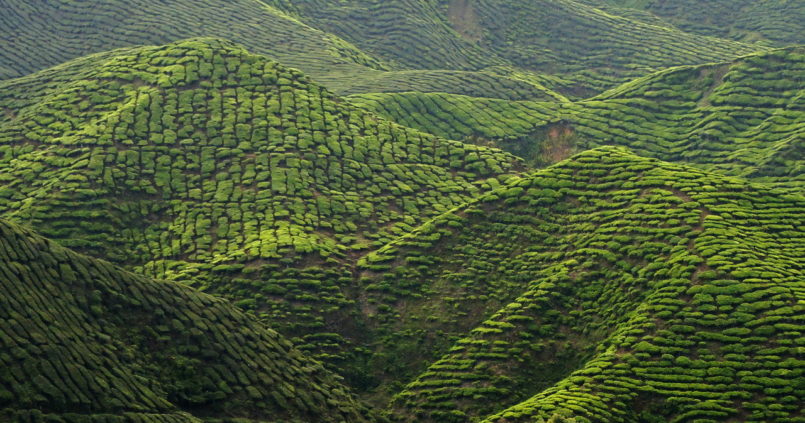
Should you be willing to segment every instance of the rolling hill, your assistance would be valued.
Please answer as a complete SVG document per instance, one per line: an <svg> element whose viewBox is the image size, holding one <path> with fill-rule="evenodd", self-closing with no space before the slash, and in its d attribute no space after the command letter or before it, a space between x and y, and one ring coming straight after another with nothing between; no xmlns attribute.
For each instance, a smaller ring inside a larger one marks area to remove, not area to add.
<svg viewBox="0 0 805 423"><path fill-rule="evenodd" d="M627 80L669 66L727 60L766 48L756 44L747 44L684 32L672 26L614 14L573 0L526 2L507 0L384 1L350 0L284 1L237 0L223 4L207 1L169 0L138 0L133 3L94 0L77 2L4 0L0 6L5 12L0 20L0 37L8 47L0 53L0 79L26 75L88 54L144 44L163 44L193 37L225 38L243 45L250 50L305 72L337 94L416 91L439 92L519 100L551 100L557 93L578 98L601 92Z"/></svg>
<svg viewBox="0 0 805 423"><path fill-rule="evenodd" d="M805 48L791 47L749 56L727 63L672 68L630 82L591 99L575 102L514 102L447 94L406 93L357 95L349 97L351 102L402 124L445 137L495 145L525 158L533 164L544 165L563 159L574 152L609 144L626 146L641 155L669 161L688 163L725 173L778 184L801 190L804 182L805 132L803 79L805 75Z"/></svg>
<svg viewBox="0 0 805 423"><path fill-rule="evenodd" d="M391 63L396 63L412 69L445 69L478 70L486 67L505 63L499 56L491 55L472 40L463 38L448 23L438 1L395 0L379 2L367 0L350 0L346 1L318 0L306 1L288 0L274 3L279 7L323 31L338 34L371 54L376 55Z"/></svg>
<svg viewBox="0 0 805 423"><path fill-rule="evenodd" d="M0 419L6 422L195 422L239 418L262 422L370 422L370 417L335 376L294 348L290 342L225 301L195 291L179 284L153 281L117 268L108 263L77 254L11 223L0 220Z"/></svg>
<svg viewBox="0 0 805 423"><path fill-rule="evenodd" d="M154 44L159 45L194 37L211 37L229 40L245 46L253 53L267 56L311 75L335 92L346 94L371 91L440 91L514 99L531 99L550 98L550 90L532 81L508 77L502 72L467 72L459 68L411 71L373 58L337 36L320 31L260 0L237 0L229 2L174 0L139 0L135 2L97 1L66 2L51 0L23 1L0 0L0 37L5 47L0 53L0 80L23 76L93 53L99 53L118 48Z"/></svg>
<svg viewBox="0 0 805 423"><path fill-rule="evenodd" d="M135 2L97 1L68 2L47 0L26 1L4 0L0 5L4 12L0 21L0 39L6 40L6 46L0 54L1 79L23 76L86 55L124 47L165 43L193 37L217 37L240 43L256 53L278 58L293 66L314 69L334 67L358 71L364 66L381 70L383 65L337 37L316 30L274 8L255 0L237 0L224 3L209 1L161 1L139 0Z"/></svg>
<svg viewBox="0 0 805 423"><path fill-rule="evenodd" d="M523 422L567 414L581 422L686 421L796 421L803 411L802 361L800 356L805 272L805 199L692 168L638 157L620 148L606 147L585 152L544 170L526 176L430 222L361 260L367 304L384 330L383 363L418 366L435 344L442 355L396 396L391 408L401 422Z"/></svg>
<svg viewBox="0 0 805 423"><path fill-rule="evenodd" d="M580 97L599 92L632 78L673 65L696 64L727 60L764 49L757 45L750 45L683 32L673 26L659 25L612 14L587 4L571 0L547 1L487 0L438 0L420 1L398 0L378 2L367 0L336 1L332 0L292 1L284 2L287 11L315 27L342 37L363 50L388 62L416 69L447 69L482 70L492 67L509 66L538 75L554 75L564 82L545 81L547 87L563 94Z"/></svg>
<svg viewBox="0 0 805 423"><path fill-rule="evenodd" d="M805 4L797 1L777 0L758 2L747 0L711 0L706 3L687 0L584 0L588 3L598 6L614 6L619 7L614 13L622 13L629 9L648 13L654 20L658 19L689 32L750 42L760 42L780 45L805 43Z"/></svg>
<svg viewBox="0 0 805 423"><path fill-rule="evenodd" d="M497 150L444 140L385 121L345 103L297 72L224 41L199 39L161 46L124 49L85 58L31 76L0 83L0 110L14 111L0 117L0 215L31 226L68 247L109 260L151 277L177 280L237 301L242 307L262 314L273 326L326 359L344 349L339 333L361 331L343 323L353 312L349 274L343 265L359 252L385 243L425 220L466 202L519 164L512 156Z"/></svg>
<svg viewBox="0 0 805 423"><path fill-rule="evenodd" d="M802 422L805 415L805 344L805 47L800 46L803 8L796 1L530 0L133 0L0 0L0 368L0 420L16 423L517 423Z"/></svg>

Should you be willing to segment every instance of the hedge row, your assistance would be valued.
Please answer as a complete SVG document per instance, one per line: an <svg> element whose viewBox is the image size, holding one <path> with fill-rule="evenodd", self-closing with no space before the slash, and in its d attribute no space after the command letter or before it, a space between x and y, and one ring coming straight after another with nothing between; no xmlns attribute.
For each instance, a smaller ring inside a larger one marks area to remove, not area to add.
<svg viewBox="0 0 805 423"><path fill-rule="evenodd" d="M266 421L366 421L365 411L332 373L294 348L291 343L229 303L173 283L156 282L119 269L106 262L79 255L5 221L0 222L0 415L5 422L198 422L192 413L201 417L252 418L260 417Z"/></svg>
<svg viewBox="0 0 805 423"><path fill-rule="evenodd" d="M420 375L396 397L392 409L404 421L464 422L488 417L488 421L513 422L568 413L585 422L726 420L759 421L795 421L802 412L801 356L802 311L805 201L741 181L636 156L610 146L588 152L495 190L467 207L445 215L362 260L368 305L374 314L383 361L379 373L397 368ZM432 349L437 357L426 370L421 365Z"/></svg>
<svg viewBox="0 0 805 423"><path fill-rule="evenodd" d="M272 321L280 331L294 337L325 337L334 332L326 327L344 316L331 316L351 303L342 263L357 252L385 243L427 219L459 205L478 194L486 180L510 171L517 161L501 151L444 140L385 121L342 102L298 72L224 42L196 40L159 47L138 48L74 62L59 69L4 83L0 88L0 108L16 111L0 118L0 214L24 222L65 245L113 261L150 276L181 281L237 301Z"/></svg>

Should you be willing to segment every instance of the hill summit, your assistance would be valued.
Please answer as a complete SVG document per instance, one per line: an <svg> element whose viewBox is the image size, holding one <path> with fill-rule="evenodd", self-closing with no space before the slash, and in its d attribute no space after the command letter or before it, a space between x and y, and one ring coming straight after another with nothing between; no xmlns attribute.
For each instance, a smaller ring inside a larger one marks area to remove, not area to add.
<svg viewBox="0 0 805 423"><path fill-rule="evenodd" d="M320 335L324 340L335 335L324 327L343 320L352 303L345 264L361 251L380 246L434 216L466 202L519 165L515 157L498 150L446 140L389 122L344 102L299 72L220 40L198 39L163 46L125 49L92 56L26 77L0 83L0 109L15 110L0 117L0 215L34 226L39 232L69 247L109 260L152 277L176 280L241 302L242 307L264 313L278 330L295 337ZM318 341L312 345L339 344Z"/></svg>

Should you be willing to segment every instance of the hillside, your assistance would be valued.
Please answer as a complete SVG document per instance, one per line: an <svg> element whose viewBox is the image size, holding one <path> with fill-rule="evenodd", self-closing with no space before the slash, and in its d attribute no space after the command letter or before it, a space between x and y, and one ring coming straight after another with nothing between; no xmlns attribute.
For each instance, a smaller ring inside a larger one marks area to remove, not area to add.
<svg viewBox="0 0 805 423"><path fill-rule="evenodd" d="M581 422L738 421L795 421L803 414L802 365L799 354L805 286L805 199L692 168L639 157L616 147L592 150L535 173L442 216L367 257L361 264L368 307L381 325L385 366L416 366L426 360L432 344L443 354L397 396L391 408L399 420L415 422L518 422L569 414Z"/></svg>
<svg viewBox="0 0 805 423"><path fill-rule="evenodd" d="M566 99L562 102L510 101L499 99L440 93L404 92L400 93L376 93L351 95L347 97L350 102L364 109L406 126L447 138L473 143L494 145L525 159L531 166L544 166L565 158L574 151L570 147L561 153L559 157L554 157L539 150L548 135L543 128L559 121L565 110L571 107ZM558 130L557 135L565 132Z"/></svg>
<svg viewBox="0 0 805 423"><path fill-rule="evenodd" d="M4 40L4 47L0 53L0 80L18 77L93 53L98 53L122 47L168 43L194 37L211 37L229 40L245 46L253 53L267 56L286 65L303 70L335 92L346 94L373 91L443 91L461 94L491 96L509 99L535 99L546 98L547 89L539 84L508 77L498 72L462 72L460 68L412 72L389 71L397 67L372 57L337 36L313 28L260 0L238 0L225 2L176 0L139 0L135 2L99 1L66 2L51 0L24 1L10 0L0 3L0 40Z"/></svg>
<svg viewBox="0 0 805 423"><path fill-rule="evenodd" d="M804 168L805 108L802 81L805 76L805 48L792 47L745 57L729 63L674 68L632 81L592 99L575 102L513 102L456 95L415 93L354 95L349 98L351 102L402 124L442 136L498 146L525 158L532 164L545 165L565 158L573 152L610 144L627 146L639 154L668 161L689 163L709 169L801 189L805 180Z"/></svg>
<svg viewBox="0 0 805 423"><path fill-rule="evenodd" d="M0 0L0 423L805 423L805 54L802 0L259 0Z"/></svg>
<svg viewBox="0 0 805 423"><path fill-rule="evenodd" d="M343 37L371 54L376 55L391 63L396 63L412 69L444 69L479 70L485 67L506 63L499 57L491 56L473 40L463 38L449 24L438 1L393 0L389 1L353 0L342 1L330 0L274 0L277 6L307 22L314 27Z"/></svg>
<svg viewBox="0 0 805 423"><path fill-rule="evenodd" d="M243 45L253 53L264 55L308 74L331 90L342 95L373 92L440 92L517 100L551 100L557 92L577 98L593 95L627 80L669 66L727 60L765 47L686 33L673 26L615 14L573 0L522 2L515 0L437 0L350 1L237 0L221 4L209 1L167 0L138 0L133 3L97 0L77 2L9 0L0 5L5 12L0 19L0 38L8 45L0 54L0 79L23 76L92 53L145 44L163 44L193 37L223 38Z"/></svg>
<svg viewBox="0 0 805 423"><path fill-rule="evenodd" d="M3 422L199 422L217 418L248 418L255 422L367 422L366 411L358 404L338 378L294 348L288 341L226 302L173 283L158 282L120 270L108 263L82 256L6 221L0 222L0 416Z"/></svg>
<svg viewBox="0 0 805 423"><path fill-rule="evenodd" d="M331 0L297 1L282 1L288 11L313 26L344 38L361 49L390 63L397 63L415 69L451 69L480 70L493 66L510 66L539 75L555 75L566 82L546 87L576 97L584 97L614 86L631 78L670 66L728 60L764 48L684 32L670 25L661 26L628 17L611 14L589 5L571 0L534 1L502 0L438 0L420 1L398 0L378 2L369 0L335 1Z"/></svg>
<svg viewBox="0 0 805 423"><path fill-rule="evenodd" d="M0 38L7 42L0 55L0 79L23 76L86 55L122 47L165 43L193 37L218 37L242 44L254 52L276 58L292 66L318 70L330 67L356 72L365 67L381 69L385 66L339 38L311 28L277 9L256 0L234 0L223 3L206 0L196 1L171 0L167 1L139 0L131 2L93 0L77 2L67 2L48 0L24 1L8 0L0 3L3 13L0 19Z"/></svg>
<svg viewBox="0 0 805 423"><path fill-rule="evenodd" d="M148 276L180 281L239 302L242 307L259 313L276 328L326 360L346 347L338 334L361 331L343 323L354 312L346 263L360 251L384 244L429 218L464 203L517 164L514 158L497 150L444 140L379 119L340 100L299 73L225 42L201 39L162 46L121 50L82 59L20 79L0 83L0 110L14 110L0 117L0 216L24 223L71 248L107 259Z"/></svg>
<svg viewBox="0 0 805 423"><path fill-rule="evenodd" d="M22 1L9 0L0 3L0 37L5 47L0 53L0 80L18 77L93 53L105 52L116 48L168 43L194 37L211 37L229 40L245 46L252 53L267 56L288 66L300 69L336 93L347 94L377 91L400 91L447 92L512 99L538 99L551 98L551 91L532 79L512 78L501 71L471 72L461 66L414 70L372 57L339 37L314 28L261 0L236 0L227 2L176 0L138 0L134 2L98 1L65 2L52 0Z"/></svg>
<svg viewBox="0 0 805 423"><path fill-rule="evenodd" d="M627 9L646 12L652 16L688 32L750 42L762 42L780 45L805 43L805 3L785 0L769 0L760 2L748 0L710 0L705 3L689 0L584 0L596 6L619 6L615 13L623 13Z"/></svg>

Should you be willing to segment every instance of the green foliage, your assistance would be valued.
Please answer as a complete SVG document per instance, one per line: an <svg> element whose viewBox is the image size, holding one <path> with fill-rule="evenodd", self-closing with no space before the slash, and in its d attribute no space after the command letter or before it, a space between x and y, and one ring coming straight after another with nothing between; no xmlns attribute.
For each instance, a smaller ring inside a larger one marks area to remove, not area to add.
<svg viewBox="0 0 805 423"><path fill-rule="evenodd" d="M450 0L428 1L319 0L291 1L288 10L314 26L342 37L367 52L412 69L438 69L498 71L511 68L526 75L547 75L559 77L562 82L544 78L540 81L544 86L570 96L581 97L610 88L628 79L673 65L706 63L728 59L760 50L764 47L690 34L668 25L660 30L654 23L609 13L574 0L544 0L534 1L506 0Z"/></svg>
<svg viewBox="0 0 805 423"><path fill-rule="evenodd" d="M511 102L443 94L406 93L402 94L369 94L349 97L355 104L406 125L446 137L500 147L524 158L529 163L540 166L560 161L575 152L604 145L623 145L644 156L655 157L666 161L689 163L711 170L750 178L800 192L805 181L803 139L805 120L802 109L803 93L801 81L805 73L805 50L801 47L792 47L746 57L730 63L670 69L630 82L592 99L576 102Z"/></svg>
<svg viewBox="0 0 805 423"><path fill-rule="evenodd" d="M291 343L226 302L177 284L156 282L72 252L15 225L0 220L0 362L0 420L11 422L201 422L189 412L206 418L265 417L261 421L315 421L320 422L369 421L365 411L331 373L293 347Z"/></svg>
<svg viewBox="0 0 805 423"><path fill-rule="evenodd" d="M487 179L510 171L517 161L502 151L441 139L387 122L343 102L299 73L226 42L201 39L162 46L130 49L81 60L26 78L0 83L0 108L14 108L18 115L0 119L0 214L27 224L64 245L109 260L152 277L179 281L242 303L318 357L333 363L343 359L350 346L347 342L312 342L322 333L332 333L331 325L354 317L354 299L348 296L350 275L345 265L360 251L386 243L413 226L462 204L480 193ZM172 78L184 69L198 68L209 63L209 75L190 82ZM344 336L360 329L344 326L338 330Z"/></svg>
<svg viewBox="0 0 805 423"><path fill-rule="evenodd" d="M217 37L241 43L254 53L263 54L306 72L338 94L381 92L446 92L465 95L524 100L554 98L557 92L577 98L600 92L632 78L669 66L721 61L766 48L756 44L746 44L688 33L664 23L649 22L629 14L608 13L575 0L478 0L401 1L349 0L263 1L237 0L226 2L177 0L168 3L152 0L88 2L47 2L39 4L16 0L4 4L6 19L0 21L0 38L8 41L0 56L0 79L18 77L92 53L124 47L168 43L192 37ZM159 81L163 84L188 83L211 72L209 62L194 66L178 67ZM790 23L776 28L776 34L796 33L796 13L788 14L785 7L778 7L769 16L778 15ZM755 22L744 27L765 32ZM227 72L246 71L231 65Z"/></svg>
<svg viewBox="0 0 805 423"><path fill-rule="evenodd" d="M608 147L590 151L501 187L463 208L443 216L371 255L361 264L370 277L364 281L388 370L397 362L419 375L396 396L391 409L402 421L451 421L524 422L550 418L557 412L583 421L610 422L740 418L745 421L795 421L802 405L792 399L802 395L797 380L804 372L798 354L802 310L804 198L765 190L761 186L677 165L637 157L618 148ZM427 368L421 369L421 357L410 357L403 348L409 344L438 354ZM389 265L381 272L373 272L370 263Z"/></svg>
<svg viewBox="0 0 805 423"><path fill-rule="evenodd" d="M561 104L553 102L512 101L437 93L408 92L404 93L386 94L377 93L348 96L348 100L354 104L401 124L450 139L505 140L523 137L531 133L538 127L544 125L556 115L561 108Z"/></svg>
<svg viewBox="0 0 805 423"><path fill-rule="evenodd" d="M0 220L0 420L26 422L360 422L374 419L349 393L346 384L394 420L416 422L522 422L799 421L802 415L803 188L803 48L778 49L694 35L701 30L682 2L457 0L424 1L288 0L135 2L9 2L0 21L0 37L10 44L0 55L0 217L28 225L79 254ZM797 39L796 5L769 1L769 14L743 19L725 13L710 34L750 41ZM226 37L311 75L334 92L350 95L348 104L296 70L217 38L197 38L156 47L134 47L192 36ZM505 148L535 168L560 163L536 173L522 173L522 161L491 146ZM755 10L742 0L731 11L743 17ZM781 12L779 28L766 28L764 20ZM174 282L232 300L232 305ZM49 68L67 59L119 47ZM627 146L645 159L612 145Z"/></svg>
<svg viewBox="0 0 805 423"><path fill-rule="evenodd" d="M599 6L606 6L610 3L620 8L607 9L616 14L644 11L649 13L639 14L638 18L654 22L658 20L689 32L749 42L784 44L805 44L805 4L796 1L776 0L760 2L749 0L721 0L709 1L706 8L700 8L701 4L691 0L664 1L654 0L583 0L587 3ZM629 10L624 7L635 7L635 10Z"/></svg>
<svg viewBox="0 0 805 423"><path fill-rule="evenodd" d="M384 64L370 57L345 41L307 26L276 8L246 0L237 0L223 4L209 0L166 3L148 0L138 0L134 2L111 1L88 3L44 3L35 5L25 1L13 1L2 5L8 19L0 23L0 36L10 40L0 54L0 79L22 76L85 55L122 47L166 43L193 37L218 37L241 43L254 52L280 58L294 66L304 68L309 71L323 70L336 65L353 72L362 72L385 68ZM189 68L177 67L164 81L173 85L181 80L192 82L200 73L205 74L210 71L206 64ZM177 50L171 56L179 59L181 50ZM61 25L51 25L56 20Z"/></svg>
<svg viewBox="0 0 805 423"><path fill-rule="evenodd" d="M294 11L282 12L288 5L283 1L275 1L277 8L260 1L236 0L223 3L210 0L179 0L168 3L153 0L86 2L47 2L39 4L16 0L2 4L5 18L0 23L0 38L8 41L0 53L0 80L19 77L93 53L105 52L117 48L168 43L194 37L211 37L229 40L243 45L256 54L264 55L307 73L336 93L349 94L379 91L404 91L453 92L459 94L512 99L530 99L543 98L548 90L540 84L498 72L479 71L479 67L468 66L468 59L459 60L451 68L405 69L370 56L344 39L301 21ZM256 69L223 62L212 63L209 56L204 61L188 62L172 68L155 83L164 86L195 82L200 78L221 77L228 73L244 75L256 73ZM434 19L428 26L432 31L444 26ZM182 48L168 54L175 60L181 58ZM482 50L474 48L473 60L483 58ZM456 50L452 44L437 47L442 51ZM256 75L248 80L253 83L264 77ZM93 103L100 98L96 96L91 99ZM154 125L151 132L158 132Z"/></svg>

